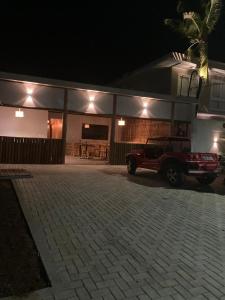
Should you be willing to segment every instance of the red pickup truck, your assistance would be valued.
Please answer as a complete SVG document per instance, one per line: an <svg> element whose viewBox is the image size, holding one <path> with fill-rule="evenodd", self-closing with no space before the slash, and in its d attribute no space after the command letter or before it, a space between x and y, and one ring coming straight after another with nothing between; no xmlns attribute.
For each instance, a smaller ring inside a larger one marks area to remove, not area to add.
<svg viewBox="0 0 225 300"><path fill-rule="evenodd" d="M184 180L184 175L194 176L202 184L211 184L216 178L220 170L219 157L216 153L191 153L190 148L190 139L183 137L156 137L154 138L149 138L144 146L133 150L126 155L126 160L128 172L130 174L135 175L137 168L145 168L157 173L161 173L168 181L173 186L181 186Z"/></svg>

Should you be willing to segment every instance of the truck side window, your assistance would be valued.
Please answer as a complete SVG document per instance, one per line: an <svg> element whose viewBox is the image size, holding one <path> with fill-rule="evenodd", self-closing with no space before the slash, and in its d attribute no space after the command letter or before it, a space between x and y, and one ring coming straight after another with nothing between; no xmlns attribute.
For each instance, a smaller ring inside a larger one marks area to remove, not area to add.
<svg viewBox="0 0 225 300"><path fill-rule="evenodd" d="M147 158L152 159L156 159L164 153L163 149L161 147L157 147L157 146L155 147L150 147L145 149L145 154Z"/></svg>
<svg viewBox="0 0 225 300"><path fill-rule="evenodd" d="M165 152L173 152L174 150L172 145L167 145L165 149Z"/></svg>

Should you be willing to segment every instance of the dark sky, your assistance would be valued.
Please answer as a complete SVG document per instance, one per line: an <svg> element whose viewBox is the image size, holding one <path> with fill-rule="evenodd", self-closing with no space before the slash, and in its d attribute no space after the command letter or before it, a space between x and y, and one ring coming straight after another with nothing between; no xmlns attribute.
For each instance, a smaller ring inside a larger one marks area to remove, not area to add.
<svg viewBox="0 0 225 300"><path fill-rule="evenodd" d="M9 1L0 7L0 35L1 39L0 50L0 70L5 71L19 73L98 84L106 84L116 79L122 75L146 64L157 58L166 54L171 51L183 51L187 46L187 42L164 25L163 20L167 17L176 17L176 0L150 0L145 2L141 1L130 2L127 6L121 6L121 2L109 2L92 1L92 5L84 1L82 5L78 5L79 1L73 1L75 7L71 7L71 2L62 1L58 6L55 2L51 5L46 2L36 1L37 5L33 4L26 6L17 6ZM218 25L210 38L209 45L209 55L211 59L225 61L225 23L224 12Z"/></svg>

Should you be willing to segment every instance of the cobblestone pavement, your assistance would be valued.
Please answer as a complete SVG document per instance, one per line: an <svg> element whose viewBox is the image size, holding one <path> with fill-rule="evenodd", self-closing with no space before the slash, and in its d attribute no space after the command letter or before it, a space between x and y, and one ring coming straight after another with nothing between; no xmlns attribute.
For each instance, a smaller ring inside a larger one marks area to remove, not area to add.
<svg viewBox="0 0 225 300"><path fill-rule="evenodd" d="M51 288L44 289L29 295L27 299L59 300L74 299L87 300L91 299L111 300L128 299L132 300L163 299L225 299L225 199L222 195L206 193L200 193L192 190L170 189L166 187L152 187L135 182L124 175L124 166L25 166L32 174L34 178L15 179L14 184L27 220L52 284Z"/></svg>

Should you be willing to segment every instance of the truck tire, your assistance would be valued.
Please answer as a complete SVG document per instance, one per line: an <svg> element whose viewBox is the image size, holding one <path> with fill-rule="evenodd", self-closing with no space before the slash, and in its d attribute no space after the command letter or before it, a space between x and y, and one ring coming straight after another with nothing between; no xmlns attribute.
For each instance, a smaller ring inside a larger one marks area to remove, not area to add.
<svg viewBox="0 0 225 300"><path fill-rule="evenodd" d="M165 166L163 172L165 177L171 186L176 187L178 187L182 185L184 181L184 174L182 169L179 165L179 164L174 163L170 163Z"/></svg>
<svg viewBox="0 0 225 300"><path fill-rule="evenodd" d="M136 164L136 163L134 159L129 159L127 163L127 170L130 175L135 175L136 173L136 167L137 169Z"/></svg>
<svg viewBox="0 0 225 300"><path fill-rule="evenodd" d="M217 176L216 174L207 174L203 176L197 178L198 182L203 185L208 185L214 182Z"/></svg>

